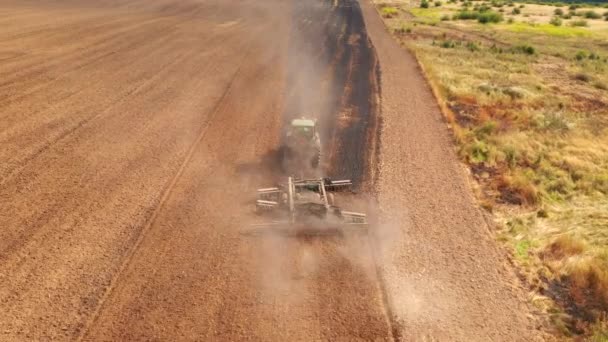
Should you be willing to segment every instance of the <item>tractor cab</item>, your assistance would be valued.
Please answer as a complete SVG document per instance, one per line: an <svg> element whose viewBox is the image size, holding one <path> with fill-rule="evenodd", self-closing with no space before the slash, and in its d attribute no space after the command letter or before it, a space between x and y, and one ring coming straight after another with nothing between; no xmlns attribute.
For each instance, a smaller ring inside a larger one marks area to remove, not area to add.
<svg viewBox="0 0 608 342"><path fill-rule="evenodd" d="M299 118L291 121L287 129L285 138L282 158L284 169L288 174L301 173L308 170L309 171L315 169L319 166L321 158L321 144L316 125L316 120L305 118Z"/></svg>
<svg viewBox="0 0 608 342"><path fill-rule="evenodd" d="M316 136L315 127L315 121L310 119L294 119L291 123L291 130L292 134L299 137L306 138L306 140L311 140Z"/></svg>

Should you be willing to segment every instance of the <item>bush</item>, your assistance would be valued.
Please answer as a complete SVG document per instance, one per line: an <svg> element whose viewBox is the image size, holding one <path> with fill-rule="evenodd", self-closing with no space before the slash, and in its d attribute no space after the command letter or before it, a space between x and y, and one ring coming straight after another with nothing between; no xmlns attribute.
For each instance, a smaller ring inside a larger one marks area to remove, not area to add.
<svg viewBox="0 0 608 342"><path fill-rule="evenodd" d="M435 1L434 3L435 7L440 7L442 5L441 1Z"/></svg>
<svg viewBox="0 0 608 342"><path fill-rule="evenodd" d="M526 175L517 173L513 175L505 176L498 180L497 187L501 194L501 198L504 202L519 205L528 205L532 206L536 204L540 201L540 195L538 190L534 184Z"/></svg>
<svg viewBox="0 0 608 342"><path fill-rule="evenodd" d="M463 10L458 13L454 15L454 19L461 20L476 20L478 17L479 16L479 12Z"/></svg>
<svg viewBox="0 0 608 342"><path fill-rule="evenodd" d="M402 26L400 27L395 29L394 31L396 34L400 34L402 35L407 33L408 34L412 32L412 31L410 27Z"/></svg>
<svg viewBox="0 0 608 342"><path fill-rule="evenodd" d="M472 42L467 42L466 47L468 50L472 52L479 51L479 47L476 43Z"/></svg>
<svg viewBox="0 0 608 342"><path fill-rule="evenodd" d="M522 4L518 7L520 8L524 8L526 6Z"/></svg>
<svg viewBox="0 0 608 342"><path fill-rule="evenodd" d="M423 0L420 5L421 8L429 8L429 2L425 0Z"/></svg>
<svg viewBox="0 0 608 342"><path fill-rule="evenodd" d="M587 58L587 53L584 51L578 51L576 55L575 54L575 59L579 61L584 59Z"/></svg>
<svg viewBox="0 0 608 342"><path fill-rule="evenodd" d="M518 8L514 8L511 13L515 15L522 13L520 12L522 11Z"/></svg>
<svg viewBox="0 0 608 342"><path fill-rule="evenodd" d="M584 17L588 19L600 19L602 17L599 13L589 10L591 11L587 11L584 13Z"/></svg>
<svg viewBox="0 0 608 342"><path fill-rule="evenodd" d="M490 11L488 12L484 12L479 14L477 19L479 23L485 24L490 23L497 23L502 22L503 18L502 14L495 12Z"/></svg>
<svg viewBox="0 0 608 342"><path fill-rule="evenodd" d="M439 46L442 48L455 48L456 44L456 43L450 40L445 40L447 41L443 41Z"/></svg>
<svg viewBox="0 0 608 342"><path fill-rule="evenodd" d="M571 5L569 7L570 10L575 10L579 8L580 8L580 6L575 4Z"/></svg>
<svg viewBox="0 0 608 342"><path fill-rule="evenodd" d="M508 24L510 24L514 23L514 19L513 18L509 18L507 21Z"/></svg>
<svg viewBox="0 0 608 342"><path fill-rule="evenodd" d="M562 24L562 19L556 16L552 18L549 23L554 26L561 26Z"/></svg>
<svg viewBox="0 0 608 342"><path fill-rule="evenodd" d="M523 44L525 45L519 45L512 48L512 51L515 53L520 53L530 55L534 55L535 53L535 48L531 46L527 45Z"/></svg>
<svg viewBox="0 0 608 342"><path fill-rule="evenodd" d="M486 12L491 10L491 8L485 5L480 5L482 6L476 6L472 9L479 12Z"/></svg>
<svg viewBox="0 0 608 342"><path fill-rule="evenodd" d="M448 21L450 20L450 16L446 14L444 15L439 19L442 21Z"/></svg>
<svg viewBox="0 0 608 342"><path fill-rule="evenodd" d="M562 16L564 13L564 12L561 8L557 8L554 10L554 14L558 16Z"/></svg>
<svg viewBox="0 0 608 342"><path fill-rule="evenodd" d="M384 7L383 9L382 7L381 13L384 18L392 18L398 15L398 11L396 8L392 7Z"/></svg>
<svg viewBox="0 0 608 342"><path fill-rule="evenodd" d="M588 24L586 20L575 20L571 22L570 21L570 26L577 27L584 27L588 26Z"/></svg>
<svg viewBox="0 0 608 342"><path fill-rule="evenodd" d="M570 13L566 13L568 14L565 14L561 17L564 19L570 19L572 18L572 14Z"/></svg>

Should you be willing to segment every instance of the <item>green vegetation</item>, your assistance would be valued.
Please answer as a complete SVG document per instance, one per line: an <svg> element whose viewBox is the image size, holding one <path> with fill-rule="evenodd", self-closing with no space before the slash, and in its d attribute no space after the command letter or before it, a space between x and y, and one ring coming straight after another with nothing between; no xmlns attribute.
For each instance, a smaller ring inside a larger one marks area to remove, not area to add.
<svg viewBox="0 0 608 342"><path fill-rule="evenodd" d="M554 26L561 26L562 24L562 19L556 16L551 19L549 23Z"/></svg>
<svg viewBox="0 0 608 342"><path fill-rule="evenodd" d="M560 27L549 24L535 24L519 23L515 23L504 28L505 29L516 33L523 34L527 34L546 35L558 37L582 37L589 36L592 34L590 32L580 28L574 27Z"/></svg>
<svg viewBox="0 0 608 342"><path fill-rule="evenodd" d="M510 50L512 51L517 53L517 52L530 55L534 55L536 50L535 49L534 47L527 45L523 44L525 45L519 45L515 46Z"/></svg>
<svg viewBox="0 0 608 342"><path fill-rule="evenodd" d="M394 17L398 15L398 11L396 8L392 7L384 7L381 9L381 13L384 18L390 18Z"/></svg>
<svg viewBox="0 0 608 342"><path fill-rule="evenodd" d="M478 195L482 207L492 212L501 229L497 233L499 239L512 248L514 259L521 267L523 276L531 288L538 291L532 303L546 313L556 330L565 337L583 337L592 341L604 341L608 334L608 159L608 46L608 25L594 15L604 11L591 10L589 4L572 6L577 16L572 20L562 7L529 5L518 14L507 14L507 21L494 9L521 8L520 4L506 1L465 1L455 3L446 2L439 8L404 8L414 15L413 19L388 19L386 24L401 27L416 25L416 40L400 33L403 43L415 53L438 98L457 142L458 156L470 166L472 175L480 185ZM484 25L480 17L492 13L501 17L491 25Z"/></svg>
<svg viewBox="0 0 608 342"><path fill-rule="evenodd" d="M480 23L486 24L487 23L497 23L502 22L503 18L502 14L492 11L473 11L463 10L454 15L453 20L476 20Z"/></svg>
<svg viewBox="0 0 608 342"><path fill-rule="evenodd" d="M442 14L441 10L437 8L412 8L408 11L419 19L421 23L436 23L440 21Z"/></svg>
<svg viewBox="0 0 608 342"><path fill-rule="evenodd" d="M598 13L590 10L591 11L587 11L584 13L584 17L588 19L599 19L603 17Z"/></svg>
<svg viewBox="0 0 608 342"><path fill-rule="evenodd" d="M570 26L575 27L586 27L588 26L588 22L585 20L574 20L570 22Z"/></svg>

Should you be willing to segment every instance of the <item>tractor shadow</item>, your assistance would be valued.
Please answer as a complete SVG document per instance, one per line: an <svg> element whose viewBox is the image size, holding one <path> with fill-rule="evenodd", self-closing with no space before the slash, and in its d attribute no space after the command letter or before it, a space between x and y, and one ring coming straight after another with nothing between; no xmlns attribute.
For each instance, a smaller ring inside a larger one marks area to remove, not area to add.
<svg viewBox="0 0 608 342"><path fill-rule="evenodd" d="M362 234L366 235L369 232L367 227L346 228L340 227L295 227L285 224L286 225L266 226L258 226L250 227L240 232L240 234L247 237L259 238L270 237L277 237L300 240L306 242L311 242L317 238L332 238L338 240L344 239L347 235L358 234Z"/></svg>

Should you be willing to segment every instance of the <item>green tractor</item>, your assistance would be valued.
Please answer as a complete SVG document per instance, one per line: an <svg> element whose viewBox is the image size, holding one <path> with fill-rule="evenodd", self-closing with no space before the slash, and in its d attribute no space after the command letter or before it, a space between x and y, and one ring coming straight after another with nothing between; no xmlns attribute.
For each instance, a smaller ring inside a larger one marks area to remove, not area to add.
<svg viewBox="0 0 608 342"><path fill-rule="evenodd" d="M285 171L291 174L313 170L315 170L319 167L321 160L321 144L315 119L299 118L291 121L287 129L285 137L285 142L283 158L283 163L286 170Z"/></svg>

